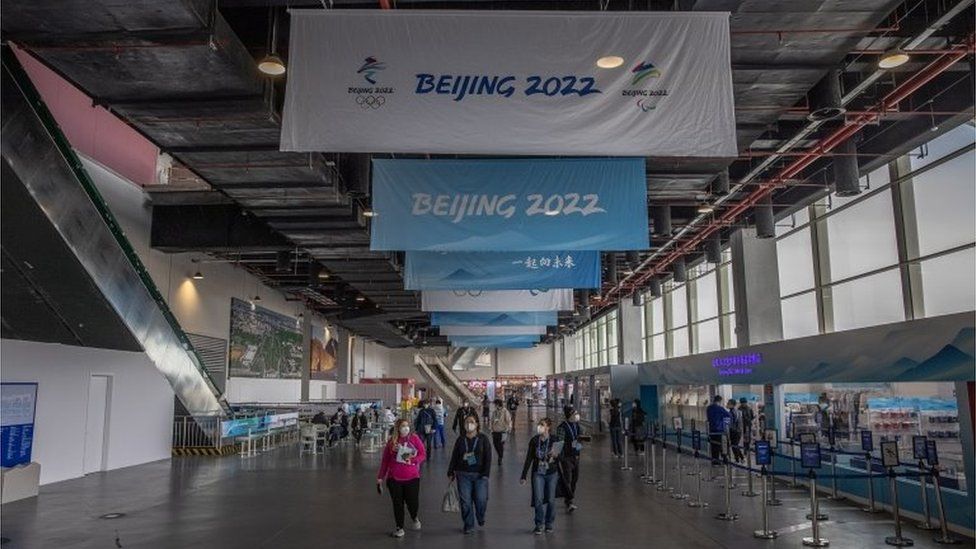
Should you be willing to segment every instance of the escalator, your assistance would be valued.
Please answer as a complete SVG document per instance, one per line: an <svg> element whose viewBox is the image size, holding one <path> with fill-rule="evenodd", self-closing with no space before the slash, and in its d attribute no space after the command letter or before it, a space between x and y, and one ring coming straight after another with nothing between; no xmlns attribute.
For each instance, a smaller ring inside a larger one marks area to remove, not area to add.
<svg viewBox="0 0 976 549"><path fill-rule="evenodd" d="M434 385L440 394L446 395L456 406L465 401L476 403L480 399L452 372L453 365L458 362L470 360L471 364L485 349L468 348L461 351L455 351L446 357L436 354L430 355L418 354L415 361L418 368Z"/></svg>
<svg viewBox="0 0 976 549"><path fill-rule="evenodd" d="M228 414L229 408L152 279L85 171L82 165L9 47L2 47L2 160L5 228L4 235L4 268L25 266L27 272L34 268L23 256L15 257L13 253L35 254L37 261L47 261L56 275L74 278L60 283L92 290L85 322L64 322L50 328L53 334L59 329L82 345L104 346L87 335L94 332L83 325L116 326L129 346L144 351L162 376L167 379L185 410L194 417ZM77 313L81 299L58 301L56 283L48 272L48 285L42 288L43 275L26 272L17 280L26 280L42 305L24 304L53 311L52 318L64 318L62 305L74 306ZM52 250L63 255L56 262L44 253ZM19 314L29 314L30 310L22 309Z"/></svg>

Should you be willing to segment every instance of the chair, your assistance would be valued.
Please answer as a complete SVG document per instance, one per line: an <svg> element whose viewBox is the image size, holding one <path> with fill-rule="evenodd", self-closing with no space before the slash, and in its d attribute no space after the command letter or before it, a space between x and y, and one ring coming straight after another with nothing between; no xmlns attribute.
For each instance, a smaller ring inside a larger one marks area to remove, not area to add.
<svg viewBox="0 0 976 549"><path fill-rule="evenodd" d="M300 454L309 453L313 455L317 454L317 435L318 431L314 425L302 425L300 429Z"/></svg>

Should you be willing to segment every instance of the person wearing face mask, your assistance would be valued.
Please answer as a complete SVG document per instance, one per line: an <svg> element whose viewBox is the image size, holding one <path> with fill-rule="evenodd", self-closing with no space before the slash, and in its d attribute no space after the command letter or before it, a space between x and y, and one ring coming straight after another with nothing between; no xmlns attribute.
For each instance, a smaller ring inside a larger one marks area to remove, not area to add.
<svg viewBox="0 0 976 549"><path fill-rule="evenodd" d="M415 419L414 431L422 437L427 450L431 449L433 445L436 420L434 412L426 400L422 400L419 404L419 410Z"/></svg>
<svg viewBox="0 0 976 549"><path fill-rule="evenodd" d="M646 414L643 409L639 399L635 399L632 404L630 425L631 441L636 454L639 456L643 455L645 449L646 419Z"/></svg>
<svg viewBox="0 0 976 549"><path fill-rule="evenodd" d="M499 466L501 466L504 452L504 447L506 439L507 433L512 430L512 417L508 410L504 407L503 402L499 397L494 402L494 408L491 415L490 424L493 445L497 456Z"/></svg>
<svg viewBox="0 0 976 549"><path fill-rule="evenodd" d="M557 438L563 442L562 451L559 457L559 465L561 481L557 487L557 497L565 498L566 507L569 514L578 509L574 502L576 487L579 477L579 458L582 447L581 439L582 431L579 412L571 406L566 406L564 410L565 420L559 424L556 434Z"/></svg>
<svg viewBox="0 0 976 549"><path fill-rule="evenodd" d="M478 415L473 405L469 401L464 401L461 407L459 407L455 414L452 424L452 431L456 434L463 434L464 428L464 420L471 415Z"/></svg>
<svg viewBox="0 0 976 549"><path fill-rule="evenodd" d="M623 455L623 423L619 399L613 398L610 403L609 426L611 440L612 454L614 458L621 458Z"/></svg>
<svg viewBox="0 0 976 549"><path fill-rule="evenodd" d="M433 407L433 411L435 416L435 421L433 443L435 448L440 447L442 448L446 446L445 431L445 422L448 412L447 407L443 404L442 399L437 398Z"/></svg>
<svg viewBox="0 0 976 549"><path fill-rule="evenodd" d="M379 471L377 475L377 491L381 493L384 482L390 494L393 506L396 527L391 536L399 538L404 536L404 503L411 516L413 530L421 530L419 515L420 465L426 458L426 448L418 435L411 432L409 421L405 419L398 419L394 425L392 436L384 447Z"/></svg>
<svg viewBox="0 0 976 549"><path fill-rule="evenodd" d="M487 394L484 394L481 403L481 410L482 418L483 422L488 422L490 417L490 403L489 398Z"/></svg>
<svg viewBox="0 0 976 549"><path fill-rule="evenodd" d="M490 441L486 434L481 433L477 415L472 415L464 420L465 434L456 439L447 473L449 478L456 480L463 524L463 534L473 534L476 520L478 525L483 527L485 523L485 514L488 497L488 483L491 461Z"/></svg>
<svg viewBox="0 0 976 549"><path fill-rule="evenodd" d="M544 418L538 422L536 429L537 433L530 439L519 483L523 485L531 472L532 500L532 505L534 509L534 534L539 535L553 531L555 515L555 509L556 489L559 477L557 456L561 453L562 443L551 433L552 423L549 418Z"/></svg>

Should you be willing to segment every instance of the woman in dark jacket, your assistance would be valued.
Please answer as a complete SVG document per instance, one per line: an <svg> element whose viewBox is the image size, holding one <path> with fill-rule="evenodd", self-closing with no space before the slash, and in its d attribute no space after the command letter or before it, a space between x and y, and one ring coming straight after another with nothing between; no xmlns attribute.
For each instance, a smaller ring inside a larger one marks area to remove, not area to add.
<svg viewBox="0 0 976 549"><path fill-rule="evenodd" d="M491 462L491 442L486 434L481 433L477 415L471 415L464 419L464 435L457 438L452 453L448 471L448 477L457 480L457 489L459 495L464 535L473 534L475 518L479 526L484 526L488 494L488 480Z"/></svg>
<svg viewBox="0 0 976 549"><path fill-rule="evenodd" d="M555 518L555 499L556 489L559 478L557 458L561 451L561 444L552 433L552 423L550 419L544 418L537 423L537 434L530 439L520 481L524 485L530 472L532 483L532 505L534 509L535 534L540 535L546 532L552 532Z"/></svg>
<svg viewBox="0 0 976 549"><path fill-rule="evenodd" d="M637 455L643 455L644 449L644 441L646 434L646 426L645 428L646 415L641 406L640 399L634 399L631 415L631 440Z"/></svg>
<svg viewBox="0 0 976 549"><path fill-rule="evenodd" d="M609 428L611 437L612 453L615 458L621 458L623 455L623 425L619 399L615 398L610 401Z"/></svg>

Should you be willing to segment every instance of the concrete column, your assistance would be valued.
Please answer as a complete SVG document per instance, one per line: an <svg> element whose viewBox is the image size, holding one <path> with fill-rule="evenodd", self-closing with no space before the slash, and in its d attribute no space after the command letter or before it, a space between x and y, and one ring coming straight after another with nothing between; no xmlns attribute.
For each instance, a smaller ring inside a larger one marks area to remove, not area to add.
<svg viewBox="0 0 976 549"><path fill-rule="evenodd" d="M312 331L312 326L311 311L304 310L300 327L302 334L302 359L301 378L300 401L305 402L309 401L310 383L311 351Z"/></svg>
<svg viewBox="0 0 976 549"><path fill-rule="evenodd" d="M776 239L758 239L754 228L744 228L732 234L731 240L733 277L733 288L735 299L736 328L739 345L748 345L782 340L782 321L776 247Z"/></svg>
<svg viewBox="0 0 976 549"><path fill-rule="evenodd" d="M643 312L643 307L635 306L628 300L622 300L618 308L619 322L618 327L620 355L620 364L643 363L643 340L641 316Z"/></svg>
<svg viewBox="0 0 976 549"><path fill-rule="evenodd" d="M354 339L346 329L336 327L337 349L337 383L351 383L351 362L352 343Z"/></svg>

